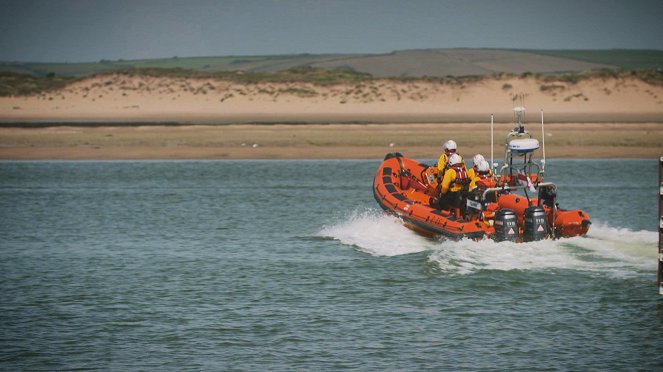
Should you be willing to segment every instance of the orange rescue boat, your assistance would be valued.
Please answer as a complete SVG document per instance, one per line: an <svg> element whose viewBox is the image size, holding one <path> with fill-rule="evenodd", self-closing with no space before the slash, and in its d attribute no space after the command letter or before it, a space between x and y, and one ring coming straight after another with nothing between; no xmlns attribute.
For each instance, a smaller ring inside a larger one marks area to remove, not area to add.
<svg viewBox="0 0 663 372"><path fill-rule="evenodd" d="M423 235L435 238L444 237L456 240L464 238L525 242L553 238L580 236L587 233L591 224L589 216L583 210L565 210L560 208L557 202L557 189L554 183L544 182L545 157L541 165L533 160L532 154L539 146L538 141L525 131L522 122L523 108L515 108L519 125L507 135L505 160L495 177L478 182L475 189L462 191L462 205L456 208L439 204L438 168L408 158L399 153L388 153L377 171L373 184L373 194L378 204L388 213L400 218L405 226ZM517 165L519 157L523 162Z"/></svg>

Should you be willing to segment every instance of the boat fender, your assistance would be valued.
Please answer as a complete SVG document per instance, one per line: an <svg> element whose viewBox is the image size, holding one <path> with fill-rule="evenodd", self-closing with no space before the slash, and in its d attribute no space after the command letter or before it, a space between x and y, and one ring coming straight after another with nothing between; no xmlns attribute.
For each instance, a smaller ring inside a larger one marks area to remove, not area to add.
<svg viewBox="0 0 663 372"><path fill-rule="evenodd" d="M525 209L524 222L523 241L528 242L541 240L547 238L548 234L548 229L545 210L542 206L534 205Z"/></svg>
<svg viewBox="0 0 663 372"><path fill-rule="evenodd" d="M517 217L514 211L510 209L502 209L495 212L494 225L495 231L494 240L499 242L502 241L516 241L518 238L518 222Z"/></svg>

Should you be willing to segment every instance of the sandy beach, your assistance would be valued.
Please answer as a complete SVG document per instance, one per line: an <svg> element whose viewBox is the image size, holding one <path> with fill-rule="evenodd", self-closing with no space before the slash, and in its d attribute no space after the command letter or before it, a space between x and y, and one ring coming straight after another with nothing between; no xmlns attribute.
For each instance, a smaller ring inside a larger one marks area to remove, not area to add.
<svg viewBox="0 0 663 372"><path fill-rule="evenodd" d="M408 156L422 159L433 158L439 154L441 142L452 139L459 143L461 152L467 156L477 153L490 154L490 125L472 123L414 124L378 124L238 125L148 126L118 126L84 127L62 126L42 128L0 128L0 159L25 160L48 159L80 160L87 159L325 159L382 158L386 153L398 151ZM663 125L655 123L565 123L546 125L546 156L560 158L655 158L663 155ZM496 159L503 156L503 137L513 125L496 124L494 151ZM527 128L540 138L540 127L532 124Z"/></svg>
<svg viewBox="0 0 663 372"><path fill-rule="evenodd" d="M488 78L454 84L423 80L415 81L376 80L354 84L322 86L299 82L241 84L224 80L138 76L111 74L91 77L74 83L58 91L29 96L0 97L0 159L224 159L381 158L388 152L398 151L411 157L432 158L439 152L441 143L451 138L458 142L464 154L490 151L490 114L495 117L495 153L501 154L503 137L512 126L512 108L520 103L521 94L527 109L527 128L540 139L540 110L544 111L546 126L546 155L552 157L594 158L607 157L645 158L663 156L663 87L628 78L589 79L578 82L552 81L534 77Z"/></svg>

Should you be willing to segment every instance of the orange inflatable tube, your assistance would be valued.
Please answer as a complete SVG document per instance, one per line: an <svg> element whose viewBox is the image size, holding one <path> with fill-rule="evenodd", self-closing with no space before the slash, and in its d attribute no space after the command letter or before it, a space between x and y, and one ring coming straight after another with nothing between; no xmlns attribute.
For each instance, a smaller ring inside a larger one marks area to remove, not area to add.
<svg viewBox="0 0 663 372"><path fill-rule="evenodd" d="M437 169L395 153L387 155L377 171L373 184L373 194L376 201L384 211L401 219L405 226L421 234L431 237L445 237L456 240L464 238L476 239L491 238L502 241L503 229L496 236L495 223L503 227L502 220L497 221L497 214L511 213L512 218L517 221L517 235L508 240L538 240L547 236L556 238L577 236L586 234L591 223L587 214L580 210L565 210L558 208L555 202L556 197L539 193L547 186L541 185L537 196L528 197L511 192L510 188L517 185L515 178L508 177L504 183L490 179L483 183L478 183L480 189L486 190L491 196L490 200L467 201L467 207L463 206L465 217L460 217L461 211L446 207L440 208L437 202L439 195ZM532 229L526 230L535 223L538 236L531 238ZM538 222L526 217L528 209L532 215L537 214ZM529 175L531 179L537 180L535 175ZM489 186L496 186L500 187L488 190ZM547 184L548 188L552 186L554 195L554 185Z"/></svg>
<svg viewBox="0 0 663 372"><path fill-rule="evenodd" d="M470 221L458 218L448 211L432 208L431 205L435 198L434 194L435 186L430 184L426 172L429 168L428 166L404 157L388 156L378 169L373 186L373 194L378 204L387 212L402 219L406 226L427 236L436 237L442 236L456 240L464 238L481 239L491 234L491 227L479 221Z"/></svg>

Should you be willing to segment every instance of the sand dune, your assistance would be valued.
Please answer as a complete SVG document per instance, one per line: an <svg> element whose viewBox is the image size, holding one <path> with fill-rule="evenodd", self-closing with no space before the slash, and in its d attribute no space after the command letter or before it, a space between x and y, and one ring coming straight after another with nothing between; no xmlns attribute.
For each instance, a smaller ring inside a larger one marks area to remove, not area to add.
<svg viewBox="0 0 663 372"><path fill-rule="evenodd" d="M114 74L93 77L77 82L59 91L26 97L0 97L0 122L48 121L53 122L177 122L191 123L304 122L443 122L474 121L485 122L492 112L498 121L510 121L515 95L524 94L529 118L535 119L542 108L550 121L559 122L572 121L663 121L663 86L651 85L637 79L599 79L585 80L575 84L561 81L545 81L535 78L488 78L477 81L456 84L427 81L408 81L378 80L354 84L320 86L304 83L267 83L243 84L208 78L201 79L139 76Z"/></svg>
<svg viewBox="0 0 663 372"><path fill-rule="evenodd" d="M513 106L521 104L515 97L524 93L528 122L538 125L540 108L544 110L549 129L546 139L548 155L555 157L657 157L663 154L663 87L632 78L586 80L576 83L528 78L490 78L462 83L381 80L352 84L325 86L302 83L271 83L241 84L225 80L157 77L111 74L81 80L59 91L31 96L0 98L0 150L0 159L213 159L260 158L273 159L296 158L381 158L386 152L399 151L414 157L434 157L442 140L453 138L462 144L465 153L489 152L489 114L494 114L496 123L511 123ZM45 128L19 128L10 123L36 123L57 123ZM499 124L497 134L506 132L512 124ZM179 123L185 126L159 126L154 123ZM247 123L268 123L272 125L244 125Z"/></svg>

